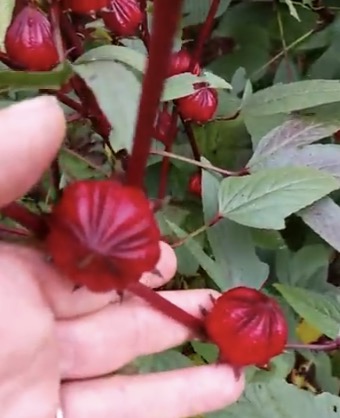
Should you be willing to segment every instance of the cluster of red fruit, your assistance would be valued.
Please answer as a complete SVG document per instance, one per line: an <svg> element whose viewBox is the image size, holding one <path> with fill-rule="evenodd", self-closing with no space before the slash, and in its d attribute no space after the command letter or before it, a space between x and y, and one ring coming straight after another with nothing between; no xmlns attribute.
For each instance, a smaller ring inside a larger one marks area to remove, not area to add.
<svg viewBox="0 0 340 418"><path fill-rule="evenodd" d="M8 57L17 68L33 71L47 71L53 69L60 61L50 21L44 12L36 6L29 4L16 15L6 33L5 46ZM63 0L62 5L64 11L82 14L91 14L96 13L103 18L106 27L116 36L121 36L125 37L135 35L143 19L143 14L137 0ZM206 122L212 118L216 110L218 101L216 90L204 85L198 85L197 92L176 101L179 111L184 119L200 123ZM168 77L190 71L192 64L190 55L184 49L173 55ZM201 70L198 64L194 64L192 72L198 75Z"/></svg>
<svg viewBox="0 0 340 418"><path fill-rule="evenodd" d="M114 180L87 180L73 182L64 189L61 199L56 203L47 217L48 230L44 243L56 267L78 286L85 286L95 292L130 289L133 284L138 283L141 274L154 269L160 254L159 242L160 234L150 203L142 191ZM214 304L212 309L205 317L204 328L208 337L220 347L222 360L237 366L252 364L264 365L274 356L281 353L286 343L287 335L286 322L278 304L272 299L256 290L240 287L224 293ZM40 9L30 3L15 16L6 34L5 44L8 57L18 68L39 71L49 70L58 64L59 58L50 21ZM117 36L130 36L136 32L144 18L138 0L62 0L63 11L81 14L100 14L108 28ZM175 103L183 119L203 123L211 119L216 111L217 103L217 91L206 85L198 85L197 90L189 96L178 99ZM173 54L168 76L189 72L198 74L202 71L197 63L193 63L190 55L185 49ZM190 185L193 192L200 196L201 179L198 173ZM102 115L94 114L94 120L100 123L100 129L106 132L108 127L103 125ZM85 99L94 107L95 98L88 89ZM171 116L164 116L158 119L164 124L171 124ZM73 85L75 89L85 91L81 80ZM168 130L163 125L163 133Z"/></svg>

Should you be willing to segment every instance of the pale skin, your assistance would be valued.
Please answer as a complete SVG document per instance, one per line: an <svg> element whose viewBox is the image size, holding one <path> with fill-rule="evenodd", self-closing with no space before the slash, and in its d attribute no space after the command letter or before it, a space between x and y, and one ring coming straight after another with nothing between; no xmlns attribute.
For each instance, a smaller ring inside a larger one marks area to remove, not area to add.
<svg viewBox="0 0 340 418"><path fill-rule="evenodd" d="M151 308L141 300L128 295L120 302L115 292L104 294L94 294L82 288L72 293L73 286L70 281L60 275L34 249L0 243L0 336L0 406L1 418L54 418L59 405L63 408L64 418L185 418L225 407L238 399L244 387L243 374L239 379L228 365L210 365L146 375L112 374L139 356L159 352L181 344L192 337L188 329ZM60 148L65 132L65 122L63 112L53 98L41 97L0 111L0 207L20 197L37 182ZM163 296L195 315L202 316L202 308L209 309L212 295L218 296L215 291L197 290L162 292ZM163 278L146 273L141 279L150 287L158 287L172 278L176 270L176 259L171 247L161 242L161 256L157 266Z"/></svg>

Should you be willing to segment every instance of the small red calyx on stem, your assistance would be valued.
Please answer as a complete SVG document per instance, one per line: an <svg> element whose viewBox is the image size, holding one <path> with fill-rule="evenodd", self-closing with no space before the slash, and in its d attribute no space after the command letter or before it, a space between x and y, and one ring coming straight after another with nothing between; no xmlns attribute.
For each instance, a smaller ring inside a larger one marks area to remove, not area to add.
<svg viewBox="0 0 340 418"><path fill-rule="evenodd" d="M198 197L201 197L202 193L202 184L201 186L202 179L202 175L200 170L199 172L192 174L189 181L189 192L194 195Z"/></svg>
<svg viewBox="0 0 340 418"><path fill-rule="evenodd" d="M208 337L219 347L221 360L237 367L251 365L262 366L268 364L271 358L282 353L286 345L288 334L288 329L286 321L280 306L276 301L257 290L245 287L236 287L224 293L216 300L212 309L205 318L205 326Z"/></svg>
<svg viewBox="0 0 340 418"><path fill-rule="evenodd" d="M141 190L123 185L116 181L108 180L85 180L75 182L65 188L61 199L54 207L49 218L50 231L46 239L46 247L57 268L68 277L77 285L83 285L94 292L104 292L112 290L124 290L132 283L138 281L143 273L154 269L160 255L159 241L160 233L151 210L149 202Z"/></svg>
<svg viewBox="0 0 340 418"><path fill-rule="evenodd" d="M109 12L104 11L101 15L107 28L111 31L118 36L131 36L135 34L139 26L143 20L143 14L140 7L139 3L135 0L109 0Z"/></svg>
<svg viewBox="0 0 340 418"><path fill-rule="evenodd" d="M184 49L178 51L173 53L171 58L171 62L169 70L168 77L172 76L186 72L192 72L192 73L197 75L199 74L201 70L199 65L197 63L194 67L192 71L190 70L192 61L192 58L188 51Z"/></svg>
<svg viewBox="0 0 340 418"><path fill-rule="evenodd" d="M188 96L183 97L176 100L177 107L183 119L198 123L204 123L212 119L216 111L218 103L218 97L216 89L208 87L203 87L198 90L194 93Z"/></svg>
<svg viewBox="0 0 340 418"><path fill-rule="evenodd" d="M5 47L9 58L16 64L24 69L35 71L46 71L50 70L57 65L59 60L56 46L53 38L51 25L48 19L43 12L33 5L28 5L21 10L14 18L6 33L5 40Z"/></svg>
<svg viewBox="0 0 340 418"><path fill-rule="evenodd" d="M108 7L109 0L62 0L62 6L64 10L70 11L81 14L87 14L97 12L104 8Z"/></svg>
<svg viewBox="0 0 340 418"><path fill-rule="evenodd" d="M172 124L172 116L170 112L166 109L161 109L163 110L159 111L155 125L154 133L154 137L165 145L169 144L168 143L169 137L168 133L170 128Z"/></svg>

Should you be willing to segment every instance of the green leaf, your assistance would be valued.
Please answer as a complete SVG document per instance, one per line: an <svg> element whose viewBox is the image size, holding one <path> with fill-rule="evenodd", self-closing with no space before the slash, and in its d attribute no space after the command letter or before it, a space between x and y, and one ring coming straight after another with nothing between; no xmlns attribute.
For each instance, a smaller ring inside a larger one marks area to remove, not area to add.
<svg viewBox="0 0 340 418"><path fill-rule="evenodd" d="M218 347L215 344L207 343L195 340L190 342L195 352L201 356L201 357L209 363L213 363L217 361L218 359L219 351Z"/></svg>
<svg viewBox="0 0 340 418"><path fill-rule="evenodd" d="M105 45L90 50L85 53L77 59L76 64L82 64L95 61L116 61L127 65L131 67L140 72L144 72L146 65L147 60L144 54L133 49L124 46L110 45Z"/></svg>
<svg viewBox="0 0 340 418"><path fill-rule="evenodd" d="M193 239L189 239L183 244L187 247L191 253L197 260L201 266L206 272L211 279L216 283L218 287L222 289L224 285L224 281L219 268L218 264L207 255L203 250L198 242ZM174 223L173 223L166 219L167 224L176 235L180 238L185 238L187 235L187 233Z"/></svg>
<svg viewBox="0 0 340 418"><path fill-rule="evenodd" d="M257 115L255 116L271 115L279 113L287 113L329 103L340 102L340 81L336 80L304 80L287 84L277 84L271 87L258 91L251 96L245 104L242 110L243 115Z"/></svg>
<svg viewBox="0 0 340 418"><path fill-rule="evenodd" d="M167 351L160 353L150 355L146 356L140 357L134 362L134 365L138 367L139 374L145 374L175 370L192 366L193 365L189 358L185 356L179 352L174 350L167 350Z"/></svg>
<svg viewBox="0 0 340 418"><path fill-rule="evenodd" d="M212 250L215 259L220 270L220 275L224 280L224 286L220 289L224 291L232 287L243 285L259 289L268 277L269 269L267 265L259 260L249 228L245 227L227 219L223 219L213 226L208 229L207 234ZM202 199L205 223L208 223L218 212L218 194L220 181L216 176L205 170L202 170ZM208 163L205 159L201 162Z"/></svg>
<svg viewBox="0 0 340 418"><path fill-rule="evenodd" d="M72 65L75 71L85 82L93 92L101 109L111 124L113 129L110 136L110 140L115 151L125 148L129 151L132 147L133 138L141 90L141 86L134 74L121 64L111 61L93 61L88 63Z"/></svg>
<svg viewBox="0 0 340 418"><path fill-rule="evenodd" d="M326 197L315 203L309 207L300 211L297 215L301 216L304 222L322 238L329 244L339 252L340 252L340 208L333 200L328 197Z"/></svg>
<svg viewBox="0 0 340 418"><path fill-rule="evenodd" d="M0 90L5 91L9 90L16 91L34 89L58 89L72 76L72 69L68 62L65 62L52 71L46 72L26 72L22 71L0 70Z"/></svg>
<svg viewBox="0 0 340 418"><path fill-rule="evenodd" d="M196 274L199 267L199 263L197 259L193 255L185 245L175 248L175 250L177 261L177 272L185 276L193 276ZM156 216L159 224L160 229L163 235L171 234L173 232L167 223L167 219L168 220L178 225L182 223L187 213L183 216L177 213L174 217L173 207L171 212L167 206L161 211L157 212Z"/></svg>
<svg viewBox="0 0 340 418"><path fill-rule="evenodd" d="M249 384L240 400L230 407L220 411L208 415L209 418L238 418L242 417L247 418L301 418L301 415L310 418L335 418L339 417L340 405L340 397L325 393L316 396L309 392L302 390L291 384L289 384L282 380L278 379L267 383L253 383Z"/></svg>
<svg viewBox="0 0 340 418"><path fill-rule="evenodd" d="M182 15L183 13L182 25L183 27L192 26L202 23L206 20L211 4L211 2L206 0L185 0L183 3ZM218 8L215 17L219 17L226 11L230 4L232 0L221 0Z"/></svg>
<svg viewBox="0 0 340 418"><path fill-rule="evenodd" d="M266 383L275 379L285 379L292 369L293 369L295 361L295 353L292 351L286 352L280 355L273 358L270 362L270 370L268 371L262 370L255 367L255 373L252 373L251 377L248 381L249 383L258 382L262 382Z"/></svg>
<svg viewBox="0 0 340 418"><path fill-rule="evenodd" d="M194 74L190 73L184 73L178 74L168 78L165 82L164 90L161 101L169 101L173 100L193 94L196 90L194 86L195 83L199 83L206 82L212 87L218 89L232 89L231 85L222 78L210 72L205 71L202 75L198 76Z"/></svg>
<svg viewBox="0 0 340 418"><path fill-rule="evenodd" d="M280 282L284 284L295 285L314 290L322 290L329 289L330 285L326 283L331 252L330 248L323 245L320 244L316 245L310 245L303 247L298 251L294 253L286 249L278 251L276 255L276 274Z"/></svg>
<svg viewBox="0 0 340 418"><path fill-rule="evenodd" d="M274 284L274 287L281 293L284 298L295 311L311 325L323 331L322 332L327 336L332 339L339 337L340 325L340 297L339 293L321 294L317 292L297 287L280 284Z"/></svg>
<svg viewBox="0 0 340 418"><path fill-rule="evenodd" d="M289 167L310 167L329 174L338 180L340 180L340 149L339 145L333 144L315 144L300 148L292 149L287 149L263 160L260 159L254 162L251 168L251 172L255 172L259 170L270 168Z"/></svg>
<svg viewBox="0 0 340 418"><path fill-rule="evenodd" d="M329 136L340 129L340 122L329 123L321 121L315 118L297 117L292 117L281 125L275 128L265 135L259 142L252 157L248 163L248 166L254 166L266 158L274 156L281 151L295 149L299 147L307 145ZM296 162L293 158L291 161Z"/></svg>
<svg viewBox="0 0 340 418"><path fill-rule="evenodd" d="M221 215L238 223L256 228L273 229L279 230L285 228L285 218L318 200L329 193L339 188L339 182L330 175L307 167L289 167L287 168L267 169L251 175L242 177L229 177L222 181L219 194L219 210Z"/></svg>
<svg viewBox="0 0 340 418"><path fill-rule="evenodd" d="M300 18L296 9L292 1L293 0L285 0L285 2L287 5L289 9L290 14L297 20L300 22Z"/></svg>
<svg viewBox="0 0 340 418"><path fill-rule="evenodd" d="M166 80L162 97L161 101L170 101L178 98L187 96L195 92L194 83L200 82L200 78L194 74L188 73L183 73L171 77Z"/></svg>
<svg viewBox="0 0 340 418"><path fill-rule="evenodd" d="M15 6L15 0L1 0L0 5L0 50L6 51L4 43L6 33L9 26L11 22L14 8Z"/></svg>
<svg viewBox="0 0 340 418"><path fill-rule="evenodd" d="M232 89L232 88L231 84L230 84L221 77L218 76L210 72L206 71L200 76L200 77L202 81L207 81L211 87L218 89Z"/></svg>

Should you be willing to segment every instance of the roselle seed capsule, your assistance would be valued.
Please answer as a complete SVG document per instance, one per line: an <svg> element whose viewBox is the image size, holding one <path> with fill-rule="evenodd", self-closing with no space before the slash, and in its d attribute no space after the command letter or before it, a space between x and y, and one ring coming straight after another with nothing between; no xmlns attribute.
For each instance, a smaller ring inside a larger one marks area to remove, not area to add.
<svg viewBox="0 0 340 418"><path fill-rule="evenodd" d="M190 72L189 71L191 64L191 55L185 50L183 49L173 53L171 57L171 62L169 70L168 77L172 76L186 72ZM194 74L198 75L200 72L200 65L196 64L192 72Z"/></svg>
<svg viewBox="0 0 340 418"><path fill-rule="evenodd" d="M139 3L135 0L109 0L109 11L102 12L102 17L104 21L106 27L116 35L119 36L126 36L126 37L134 35L136 32L143 19L143 14L140 8Z"/></svg>
<svg viewBox="0 0 340 418"><path fill-rule="evenodd" d="M165 109L159 111L155 125L154 130L154 137L165 145L167 145L168 139L169 130L171 126L172 118L172 117L169 111Z"/></svg>
<svg viewBox="0 0 340 418"><path fill-rule="evenodd" d="M22 9L20 13L16 15L7 31L5 38L5 46L8 56L12 61L25 69L33 71L48 71L58 64L58 53L53 38L51 25L45 14L33 5L28 5Z"/></svg>
<svg viewBox="0 0 340 418"><path fill-rule="evenodd" d="M64 10L70 11L81 14L88 14L100 11L100 10L105 8L108 7L109 0L63 0L62 2L62 6Z"/></svg>
<svg viewBox="0 0 340 418"><path fill-rule="evenodd" d="M198 197L201 197L202 193L202 186L201 184L202 180L202 176L201 172L196 172L198 173L194 173L190 178L189 183L189 192L194 195Z"/></svg>
<svg viewBox="0 0 340 418"><path fill-rule="evenodd" d="M216 111L218 103L218 97L216 89L207 87L204 87L199 89L194 93L188 96L175 100L179 111L184 120L189 120L193 122L200 123L204 123L212 119Z"/></svg>
<svg viewBox="0 0 340 418"><path fill-rule="evenodd" d="M222 360L232 365L240 367L242 366L253 365L263 366L269 362L271 358L282 353L287 341L288 331L287 324L282 311L280 307L276 301L257 290L245 287L236 287L222 294L216 301L212 309L207 315L205 319L205 325L207 334L214 343L219 347Z"/></svg>
<svg viewBox="0 0 340 418"><path fill-rule="evenodd" d="M78 286L82 285L94 292L104 292L112 290L123 290L130 284L137 281L143 273L154 269L160 255L160 249L159 245L160 233L148 200L141 190L123 185L116 180L86 180L74 182L65 188L61 199L53 208L52 212L48 219L50 230L46 240L46 247L56 267Z"/></svg>

